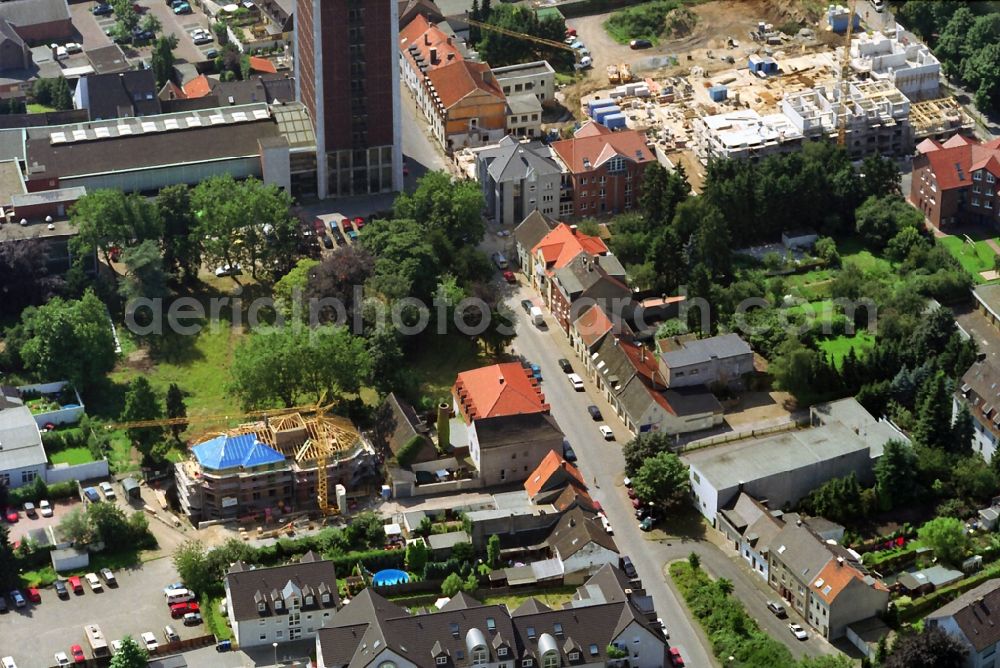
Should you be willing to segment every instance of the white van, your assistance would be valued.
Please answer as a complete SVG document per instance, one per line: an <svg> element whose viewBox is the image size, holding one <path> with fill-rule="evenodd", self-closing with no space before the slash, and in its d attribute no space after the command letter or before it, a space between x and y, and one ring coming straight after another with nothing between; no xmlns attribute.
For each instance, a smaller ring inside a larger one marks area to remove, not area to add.
<svg viewBox="0 0 1000 668"><path fill-rule="evenodd" d="M530 310L529 314L534 325L539 326L544 325L544 315L540 307L536 306L532 306Z"/></svg>
<svg viewBox="0 0 1000 668"><path fill-rule="evenodd" d="M585 390L585 387L581 377L575 373L567 374L567 378L572 385L576 391L581 392Z"/></svg>
<svg viewBox="0 0 1000 668"><path fill-rule="evenodd" d="M500 252L496 252L493 256L493 260L497 267L502 270L506 270L509 266L507 261L504 255Z"/></svg>
<svg viewBox="0 0 1000 668"><path fill-rule="evenodd" d="M166 593L166 599L169 606L177 603L183 603L195 600L196 596L193 592L187 589L176 589Z"/></svg>

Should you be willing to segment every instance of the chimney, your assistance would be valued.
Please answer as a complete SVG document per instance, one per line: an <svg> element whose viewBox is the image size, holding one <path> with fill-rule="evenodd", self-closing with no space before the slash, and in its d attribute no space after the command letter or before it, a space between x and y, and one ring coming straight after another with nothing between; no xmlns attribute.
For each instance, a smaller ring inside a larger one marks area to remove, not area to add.
<svg viewBox="0 0 1000 668"><path fill-rule="evenodd" d="M432 46L429 51L430 59L431 64L438 64L437 48Z"/></svg>
<svg viewBox="0 0 1000 668"><path fill-rule="evenodd" d="M430 46L431 41L430 43L429 35L430 34L426 33L424 35L424 41L425 45Z"/></svg>
<svg viewBox="0 0 1000 668"><path fill-rule="evenodd" d="M437 425L438 441L438 450L444 452L450 445L450 428L451 406L446 402L441 402L438 407Z"/></svg>
<svg viewBox="0 0 1000 668"><path fill-rule="evenodd" d="M452 46L453 42L453 38L452 36L448 36L447 39L447 44L450 46Z"/></svg>
<svg viewBox="0 0 1000 668"><path fill-rule="evenodd" d="M837 563L838 567L843 567L844 563L844 558L842 557L837 557Z"/></svg>
<svg viewBox="0 0 1000 668"><path fill-rule="evenodd" d="M576 235L578 230L578 226L575 224L571 225L570 224L570 229L573 235Z"/></svg>

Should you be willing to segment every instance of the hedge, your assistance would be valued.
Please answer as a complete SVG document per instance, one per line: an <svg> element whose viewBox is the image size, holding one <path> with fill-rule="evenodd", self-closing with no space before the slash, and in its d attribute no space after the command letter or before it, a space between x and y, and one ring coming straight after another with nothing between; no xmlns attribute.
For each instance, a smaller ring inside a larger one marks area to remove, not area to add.
<svg viewBox="0 0 1000 668"><path fill-rule="evenodd" d="M40 479L36 479L37 482L42 482L42 484L33 483L9 490L9 500L12 506L19 507L29 501L36 504L43 499L52 500L71 498L77 495L77 484L73 481L45 485Z"/></svg>
<svg viewBox="0 0 1000 668"><path fill-rule="evenodd" d="M922 617L929 612L950 602L962 594L988 580L1000 575L1000 563L995 563L973 575L952 585L937 590L914 601L897 601L896 606L900 622L911 622Z"/></svg>
<svg viewBox="0 0 1000 668"><path fill-rule="evenodd" d="M419 435L415 435L403 445L396 454L396 459L399 466L405 469L409 467L413 459L419 452L425 441L423 436Z"/></svg>
<svg viewBox="0 0 1000 668"><path fill-rule="evenodd" d="M405 550L376 550L352 552L344 554L323 555L333 561L336 572L345 576L352 574L354 568L359 562L363 564L365 568L373 573L383 569L404 569L405 561Z"/></svg>

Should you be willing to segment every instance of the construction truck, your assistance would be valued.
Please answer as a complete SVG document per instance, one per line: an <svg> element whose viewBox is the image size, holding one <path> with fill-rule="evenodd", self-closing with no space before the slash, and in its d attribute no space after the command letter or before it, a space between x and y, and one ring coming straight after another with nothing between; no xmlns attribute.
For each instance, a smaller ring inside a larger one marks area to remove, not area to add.
<svg viewBox="0 0 1000 668"><path fill-rule="evenodd" d="M628 83L633 81L633 76L631 71L630 64L626 63L619 64L620 83Z"/></svg>
<svg viewBox="0 0 1000 668"><path fill-rule="evenodd" d="M609 83L614 84L618 84L621 82L621 78L618 66L612 64L607 66L607 74Z"/></svg>

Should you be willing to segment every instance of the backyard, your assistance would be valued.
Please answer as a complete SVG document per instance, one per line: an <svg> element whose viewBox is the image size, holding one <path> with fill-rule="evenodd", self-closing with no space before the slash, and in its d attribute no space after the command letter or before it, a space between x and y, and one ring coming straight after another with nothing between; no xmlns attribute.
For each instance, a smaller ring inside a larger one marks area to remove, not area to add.
<svg viewBox="0 0 1000 668"><path fill-rule="evenodd" d="M863 353L875 346L875 336L864 329L851 336L842 335L831 339L822 340L818 342L819 349L830 357L839 370L845 358L849 353L854 348L856 356L861 357Z"/></svg>
<svg viewBox="0 0 1000 668"><path fill-rule="evenodd" d="M955 257L964 269L969 272L977 283L983 283L988 280L984 278L981 273L994 270L996 254L993 249L986 240L975 241L970 244L967 237L961 236L948 236L940 238L939 242Z"/></svg>

